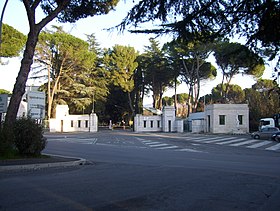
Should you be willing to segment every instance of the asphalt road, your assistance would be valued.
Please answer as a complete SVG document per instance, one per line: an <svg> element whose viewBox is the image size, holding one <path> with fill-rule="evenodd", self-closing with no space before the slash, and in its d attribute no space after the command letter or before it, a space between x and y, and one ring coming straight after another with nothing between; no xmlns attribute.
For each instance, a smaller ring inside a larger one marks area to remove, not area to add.
<svg viewBox="0 0 280 211"><path fill-rule="evenodd" d="M89 161L88 165L64 168L55 168L29 171L7 172L0 175L0 210L216 210L280 210L280 165L280 152L277 143L261 140L254 142L250 137L242 136L216 136L156 133L152 134L137 134L125 131L101 131L94 134L87 133L69 134L45 134L48 138L48 144L45 152L69 156L83 157Z"/></svg>

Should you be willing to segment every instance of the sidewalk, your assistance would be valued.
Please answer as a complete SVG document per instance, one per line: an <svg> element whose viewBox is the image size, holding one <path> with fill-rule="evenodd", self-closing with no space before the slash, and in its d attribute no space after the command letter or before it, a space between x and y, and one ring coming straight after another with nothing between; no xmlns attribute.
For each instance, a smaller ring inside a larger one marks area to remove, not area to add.
<svg viewBox="0 0 280 211"><path fill-rule="evenodd" d="M0 172L7 171L17 170L38 169L54 167L64 167L80 165L84 165L86 162L86 160L81 158L69 157L53 155L46 154L51 157L41 158L34 158L18 159L0 160Z"/></svg>

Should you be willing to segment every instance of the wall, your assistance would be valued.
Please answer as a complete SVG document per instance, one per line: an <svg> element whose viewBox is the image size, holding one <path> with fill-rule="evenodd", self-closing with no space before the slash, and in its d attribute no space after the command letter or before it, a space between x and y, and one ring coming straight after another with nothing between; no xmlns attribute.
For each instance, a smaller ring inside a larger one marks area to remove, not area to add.
<svg viewBox="0 0 280 211"><path fill-rule="evenodd" d="M162 115L151 115L147 116L138 114L134 117L134 131L137 132L162 132L160 131L167 132L183 132L183 120L181 119L176 119L175 116L175 108L172 106L165 106L162 111Z"/></svg>
<svg viewBox="0 0 280 211"><path fill-rule="evenodd" d="M134 131L137 132L157 132L162 131L162 120L161 116L144 116L139 114L136 114L135 118L134 116ZM152 122L154 123L151 123Z"/></svg>
<svg viewBox="0 0 280 211"><path fill-rule="evenodd" d="M86 115L69 115L69 109L67 105L57 105L56 110L56 118L54 119L50 119L49 125L50 129L50 132L97 132L98 128L98 119L96 114Z"/></svg>
<svg viewBox="0 0 280 211"><path fill-rule="evenodd" d="M205 121L206 119L205 130L206 132L215 133L248 133L249 131L249 109L247 104L214 104L210 105L207 105L205 111ZM220 116L224 116L224 124L221 124L220 120ZM242 116L242 122L239 122L238 117L238 116Z"/></svg>

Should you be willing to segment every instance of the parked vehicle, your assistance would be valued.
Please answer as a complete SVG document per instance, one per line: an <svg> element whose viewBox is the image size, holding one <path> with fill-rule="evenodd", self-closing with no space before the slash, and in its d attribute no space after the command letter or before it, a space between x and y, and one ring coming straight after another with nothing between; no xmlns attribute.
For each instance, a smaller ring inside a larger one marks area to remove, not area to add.
<svg viewBox="0 0 280 211"><path fill-rule="evenodd" d="M280 142L280 132L276 132L278 133L274 133L271 138L272 140Z"/></svg>
<svg viewBox="0 0 280 211"><path fill-rule="evenodd" d="M252 138L257 139L269 139L273 136L272 135L280 131L277 127L264 127L258 131L251 134Z"/></svg>
<svg viewBox="0 0 280 211"><path fill-rule="evenodd" d="M259 124L259 130L265 127L276 127L280 129L280 114L276 114L272 117L274 118L264 118L260 119Z"/></svg>

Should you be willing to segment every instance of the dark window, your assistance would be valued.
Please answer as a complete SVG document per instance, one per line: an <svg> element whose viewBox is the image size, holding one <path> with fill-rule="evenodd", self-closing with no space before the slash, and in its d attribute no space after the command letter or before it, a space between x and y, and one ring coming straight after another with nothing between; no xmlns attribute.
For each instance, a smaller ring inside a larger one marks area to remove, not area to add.
<svg viewBox="0 0 280 211"><path fill-rule="evenodd" d="M88 120L85 120L85 127L88 128Z"/></svg>
<svg viewBox="0 0 280 211"><path fill-rule="evenodd" d="M153 121L150 122L150 127L153 128Z"/></svg>
<svg viewBox="0 0 280 211"><path fill-rule="evenodd" d="M144 120L144 128L146 128L146 120Z"/></svg>
<svg viewBox="0 0 280 211"><path fill-rule="evenodd" d="M219 125L225 125L225 115L219 115Z"/></svg>
<svg viewBox="0 0 280 211"><path fill-rule="evenodd" d="M238 115L238 117L239 125L243 125L243 115Z"/></svg>
<svg viewBox="0 0 280 211"><path fill-rule="evenodd" d="M157 123L157 127L160 128L160 120L158 120Z"/></svg>
<svg viewBox="0 0 280 211"><path fill-rule="evenodd" d="M71 127L74 127L74 122L75 121L71 120Z"/></svg>
<svg viewBox="0 0 280 211"><path fill-rule="evenodd" d="M81 120L78 120L78 126L80 129L81 125Z"/></svg>

